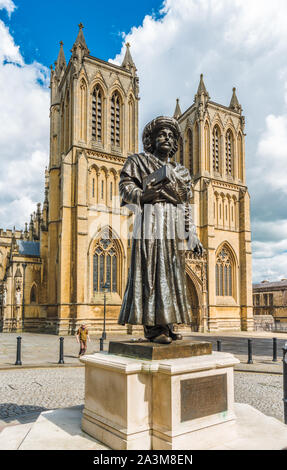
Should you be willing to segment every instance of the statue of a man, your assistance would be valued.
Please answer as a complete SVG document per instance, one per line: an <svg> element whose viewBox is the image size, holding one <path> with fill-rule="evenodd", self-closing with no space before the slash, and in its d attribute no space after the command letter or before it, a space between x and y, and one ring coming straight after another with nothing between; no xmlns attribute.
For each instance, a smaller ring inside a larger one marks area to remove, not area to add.
<svg viewBox="0 0 287 470"><path fill-rule="evenodd" d="M131 260L126 289L118 321L119 324L143 324L146 339L154 342L166 344L183 337L173 332L173 324L190 324L190 309L185 280L185 243L189 243L189 248L201 256L203 250L190 216L191 178L188 170L183 166L171 160L178 147L177 143L180 136L180 129L176 119L160 116L146 125L143 134L144 153L129 155L122 169L120 179L120 193L122 205L135 204L139 210L140 222L133 234Z"/></svg>

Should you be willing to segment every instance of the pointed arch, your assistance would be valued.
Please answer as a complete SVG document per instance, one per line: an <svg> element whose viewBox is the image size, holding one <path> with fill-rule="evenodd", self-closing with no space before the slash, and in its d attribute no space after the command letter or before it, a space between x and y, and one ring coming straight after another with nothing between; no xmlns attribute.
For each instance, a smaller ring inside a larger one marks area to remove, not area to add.
<svg viewBox="0 0 287 470"><path fill-rule="evenodd" d="M215 124L212 131L212 153L213 171L217 173L221 172L220 171L220 167L221 143L221 133L220 128L218 124Z"/></svg>
<svg viewBox="0 0 287 470"><path fill-rule="evenodd" d="M91 261L92 270L91 275L92 295L103 292L103 286L106 282L108 285L108 292L121 295L122 289L122 276L123 254L124 252L121 240L119 238L116 233L112 230L110 226L106 226L101 229L98 232L91 241L89 249L89 254Z"/></svg>
<svg viewBox="0 0 287 470"><path fill-rule="evenodd" d="M187 159L188 162L187 165L189 169L191 176L193 175L193 140L192 131L189 127L187 130L186 146L186 150L185 154L186 154L188 158Z"/></svg>
<svg viewBox="0 0 287 470"><path fill-rule="evenodd" d="M83 76L80 82L79 110L80 118L80 136L79 136L81 141L86 142L87 140L87 85L86 81Z"/></svg>
<svg viewBox="0 0 287 470"><path fill-rule="evenodd" d="M33 284L30 291L30 304L33 304L38 303L38 296L37 287L36 283L33 283Z"/></svg>
<svg viewBox="0 0 287 470"><path fill-rule="evenodd" d="M196 175L199 171L199 128L197 120L194 125L193 132L193 166L194 174Z"/></svg>
<svg viewBox="0 0 287 470"><path fill-rule="evenodd" d="M111 96L110 104L111 126L111 143L112 147L121 147L122 139L122 105L123 101L120 92L116 89Z"/></svg>
<svg viewBox="0 0 287 470"><path fill-rule="evenodd" d="M204 127L204 169L209 172L210 172L210 129L208 121L206 121Z"/></svg>
<svg viewBox="0 0 287 470"><path fill-rule="evenodd" d="M92 139L98 143L103 143L103 137L104 115L105 115L104 108L104 92L102 86L97 82L93 88L92 95Z"/></svg>
<svg viewBox="0 0 287 470"><path fill-rule="evenodd" d="M236 294L236 269L237 265L236 256L233 249L227 241L224 241L218 248L216 252L215 277L216 296L233 297L235 298Z"/></svg>
<svg viewBox="0 0 287 470"><path fill-rule="evenodd" d="M132 94L130 93L128 101L128 149L131 153L135 153L135 101Z"/></svg>
<svg viewBox="0 0 287 470"><path fill-rule="evenodd" d="M230 127L228 128L225 134L225 172L227 176L233 176L234 174L234 134Z"/></svg>
<svg viewBox="0 0 287 470"><path fill-rule="evenodd" d="M241 132L238 133L237 141L237 145L238 163L238 177L243 183L243 175L244 173L243 168L244 164L243 159L243 140Z"/></svg>

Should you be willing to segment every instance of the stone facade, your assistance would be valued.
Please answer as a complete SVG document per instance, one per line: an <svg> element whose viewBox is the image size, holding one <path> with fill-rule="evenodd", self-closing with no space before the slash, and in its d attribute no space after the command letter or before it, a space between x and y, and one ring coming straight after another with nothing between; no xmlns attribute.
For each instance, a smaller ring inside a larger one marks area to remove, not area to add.
<svg viewBox="0 0 287 470"><path fill-rule="evenodd" d="M268 315L273 317L275 325L274 326L276 330L281 331L279 330L287 331L287 279L282 279L281 281L273 282L263 281L259 284L253 284L253 296L254 320L260 317L262 318Z"/></svg>
<svg viewBox="0 0 287 470"><path fill-rule="evenodd" d="M81 322L87 323L91 332L102 331L104 300L103 284L108 282L106 327L110 331L124 331L128 328L116 324L126 283L130 256L133 214L120 208L118 184L120 171L127 156L138 151L138 113L139 87L137 74L128 43L123 64L118 66L91 56L83 34L83 26L79 25L80 29L67 65L62 45L55 66L51 68L50 149L49 167L46 171L45 200L42 208L38 206L24 232L10 231L0 233L1 322L3 331L30 330L72 334ZM187 252L186 267L187 282L192 306L192 331L215 331L223 329L253 329L249 199L245 181L244 118L234 90L230 105L226 107L210 101L201 76L194 104L182 114L178 101L174 115L182 128L182 139L176 159L189 167L193 176L193 199L196 209L195 218L200 238L207 251L202 259L195 258Z"/></svg>

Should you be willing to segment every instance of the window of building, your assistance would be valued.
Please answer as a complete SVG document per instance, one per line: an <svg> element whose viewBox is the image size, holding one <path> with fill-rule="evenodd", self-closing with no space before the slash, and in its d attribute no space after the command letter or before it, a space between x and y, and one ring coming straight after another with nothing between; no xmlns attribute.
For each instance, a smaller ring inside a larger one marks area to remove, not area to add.
<svg viewBox="0 0 287 470"><path fill-rule="evenodd" d="M260 294L256 294L256 306L259 306L260 304Z"/></svg>
<svg viewBox="0 0 287 470"><path fill-rule="evenodd" d="M215 172L219 172L219 160L220 150L219 143L220 135L219 130L217 126L215 126L213 130L212 144L213 160L213 169Z"/></svg>
<svg viewBox="0 0 287 470"><path fill-rule="evenodd" d="M273 306L273 294L269 294L269 305L272 306Z"/></svg>
<svg viewBox="0 0 287 470"><path fill-rule="evenodd" d="M36 291L36 287L34 284L31 289L30 296L30 303L36 303L37 301Z"/></svg>
<svg viewBox="0 0 287 470"><path fill-rule="evenodd" d="M188 148L189 162L189 166L190 174L193 175L193 146L192 133L190 129L189 129L187 134L188 142Z"/></svg>
<svg viewBox="0 0 287 470"><path fill-rule="evenodd" d="M113 196L113 184L111 181L110 186L110 199L112 202Z"/></svg>
<svg viewBox="0 0 287 470"><path fill-rule="evenodd" d="M93 289L94 293L103 291L103 286L106 282L109 286L108 291L113 292L118 292L118 268L119 258L116 246L114 240L110 238L104 238L104 237L97 241L94 251L93 260Z"/></svg>
<svg viewBox="0 0 287 470"><path fill-rule="evenodd" d="M179 150L180 156L179 154L180 164L183 165L184 165L184 156L183 141L182 137L180 137L179 142Z"/></svg>
<svg viewBox="0 0 287 470"><path fill-rule="evenodd" d="M232 136L232 132L229 130L226 135L226 143L225 141L226 149L226 174L231 176L232 174L232 166L233 154L232 156L233 151Z"/></svg>
<svg viewBox="0 0 287 470"><path fill-rule="evenodd" d="M92 97L92 138L98 142L102 142L102 129L103 101L103 94L99 85L97 85L94 90Z"/></svg>
<svg viewBox="0 0 287 470"><path fill-rule="evenodd" d="M113 146L120 147L121 140L120 139L120 128L121 124L120 105L120 99L119 95L116 91L112 96L111 103L111 142Z"/></svg>
<svg viewBox="0 0 287 470"><path fill-rule="evenodd" d="M225 247L223 247L217 257L216 264L216 296L233 296L233 287L232 264L232 259L228 249Z"/></svg>
<svg viewBox="0 0 287 470"><path fill-rule="evenodd" d="M268 304L268 296L269 295L265 294L263 296L264 305L267 306Z"/></svg>

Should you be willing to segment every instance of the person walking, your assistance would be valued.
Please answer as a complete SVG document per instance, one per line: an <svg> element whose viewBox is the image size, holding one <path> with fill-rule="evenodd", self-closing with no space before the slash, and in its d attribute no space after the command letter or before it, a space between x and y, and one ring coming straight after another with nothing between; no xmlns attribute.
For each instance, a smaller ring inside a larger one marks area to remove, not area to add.
<svg viewBox="0 0 287 470"><path fill-rule="evenodd" d="M86 353L87 347L87 340L91 341L90 340L90 336L89 338L88 330L85 324L82 324L77 331L76 338L77 338L77 342L80 343L80 347L79 356L80 357Z"/></svg>

